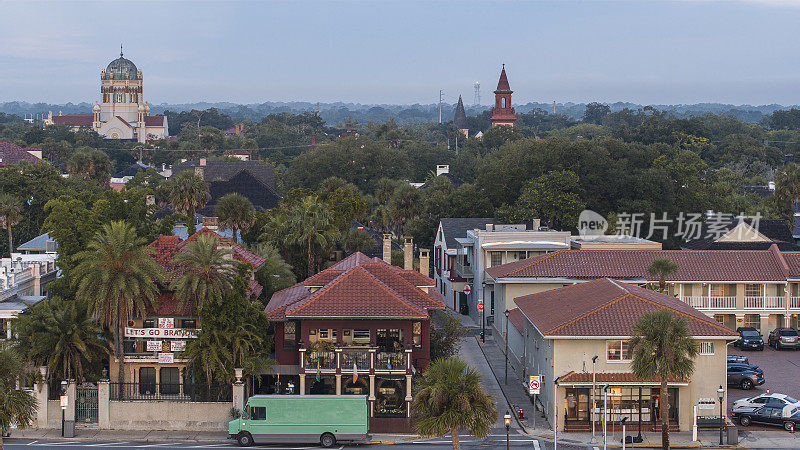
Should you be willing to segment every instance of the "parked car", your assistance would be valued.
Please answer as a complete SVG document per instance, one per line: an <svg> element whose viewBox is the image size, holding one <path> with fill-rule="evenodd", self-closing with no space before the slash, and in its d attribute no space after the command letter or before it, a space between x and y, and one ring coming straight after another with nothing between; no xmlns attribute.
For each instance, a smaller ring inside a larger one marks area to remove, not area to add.
<svg viewBox="0 0 800 450"><path fill-rule="evenodd" d="M727 358L727 363L729 364L734 363L745 364L749 364L749 360L747 357L738 355L728 355Z"/></svg>
<svg viewBox="0 0 800 450"><path fill-rule="evenodd" d="M781 407L783 410L783 416L788 417L800 411L800 401L794 398L784 394L774 393L765 393L754 397L741 399L734 401L733 406L734 410L743 407L750 407L756 409L765 406Z"/></svg>
<svg viewBox="0 0 800 450"><path fill-rule="evenodd" d="M727 365L727 382L728 386L735 386L745 390L751 389L755 386L763 385L765 381L762 369L754 365L735 363Z"/></svg>
<svg viewBox="0 0 800 450"><path fill-rule="evenodd" d="M739 339L733 343L733 346L745 350L747 349L763 351L764 347L764 343L763 338L760 332L754 328L750 327L741 327L737 330L739 333Z"/></svg>
<svg viewBox="0 0 800 450"><path fill-rule="evenodd" d="M777 328L769 333L768 344L778 350L785 348L797 349L800 344L797 331L792 328Z"/></svg>
<svg viewBox="0 0 800 450"><path fill-rule="evenodd" d="M731 415L733 419L738 421L742 426L748 426L752 423L758 423L777 426L782 426L789 432L800 423L800 411L796 411L791 416L783 416L783 408L777 404L769 404L769 405L756 408L752 407L742 407L733 410Z"/></svg>

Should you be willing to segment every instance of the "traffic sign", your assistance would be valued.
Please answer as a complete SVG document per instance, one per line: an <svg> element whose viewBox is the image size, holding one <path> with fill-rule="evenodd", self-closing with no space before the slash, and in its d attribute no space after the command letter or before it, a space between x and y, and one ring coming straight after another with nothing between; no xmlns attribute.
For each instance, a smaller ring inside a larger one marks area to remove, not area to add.
<svg viewBox="0 0 800 450"><path fill-rule="evenodd" d="M484 304L482 300L479 300L477 307L478 311L483 311L484 309Z"/></svg>
<svg viewBox="0 0 800 450"><path fill-rule="evenodd" d="M464 294L469 295L471 292L471 288L468 284L464 286L463 291Z"/></svg>
<svg viewBox="0 0 800 450"><path fill-rule="evenodd" d="M540 376L536 375L538 376L529 376L529 395L539 394L540 392Z"/></svg>

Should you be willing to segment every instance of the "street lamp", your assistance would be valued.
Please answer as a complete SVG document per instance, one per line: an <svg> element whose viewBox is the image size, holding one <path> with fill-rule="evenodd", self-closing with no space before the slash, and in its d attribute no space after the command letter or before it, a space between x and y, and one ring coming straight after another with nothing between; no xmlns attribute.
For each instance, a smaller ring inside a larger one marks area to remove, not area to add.
<svg viewBox="0 0 800 450"><path fill-rule="evenodd" d="M505 371L504 384L507 384L508 366L508 338L509 330L508 325L510 312L507 308L504 313L506 319L505 324Z"/></svg>
<svg viewBox="0 0 800 450"><path fill-rule="evenodd" d="M592 356L592 404L590 412L590 419L592 423L592 443L595 439L595 415L594 417L596 406L596 360L598 359L598 355Z"/></svg>
<svg viewBox="0 0 800 450"><path fill-rule="evenodd" d="M605 384L603 388L604 392L604 399L603 422L603 449L606 450L607 448L607 396L609 384Z"/></svg>
<svg viewBox="0 0 800 450"><path fill-rule="evenodd" d="M719 445L723 445L723 437L724 417L723 408L724 390L721 384L717 391L718 396L720 404L720 436Z"/></svg>
<svg viewBox="0 0 800 450"><path fill-rule="evenodd" d="M62 380L60 384L61 388L60 404L61 408L61 436L64 437L65 418L65 414L67 399L66 400L67 390L67 380Z"/></svg>
<svg viewBox="0 0 800 450"><path fill-rule="evenodd" d="M481 339L484 344L485 342L485 335L486 331L485 326L485 310L486 306L484 301L482 299L481 302L483 305L481 310L482 318L482 326ZM485 289L487 285L488 284L484 281L481 285L482 285L481 297L485 299Z"/></svg>
<svg viewBox="0 0 800 450"><path fill-rule="evenodd" d="M504 416L505 428L506 428L507 436L507 450L509 449L509 444L510 442L509 437L509 433L511 421L511 416L509 411L507 410Z"/></svg>

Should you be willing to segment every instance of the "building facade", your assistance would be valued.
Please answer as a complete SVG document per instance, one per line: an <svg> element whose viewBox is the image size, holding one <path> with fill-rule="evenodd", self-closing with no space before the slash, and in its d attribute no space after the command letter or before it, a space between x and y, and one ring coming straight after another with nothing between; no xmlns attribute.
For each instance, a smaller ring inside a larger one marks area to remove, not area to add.
<svg viewBox="0 0 800 450"><path fill-rule="evenodd" d="M95 103L92 116L74 116L54 115L49 111L45 124L57 124L70 126L74 130L85 128L95 131L106 139L134 140L142 143L152 139L163 139L169 136L167 120L166 116L150 116L150 105L144 101L142 71L138 69L134 63L124 57L121 50L120 57L109 63L106 69L100 71L100 101Z"/></svg>

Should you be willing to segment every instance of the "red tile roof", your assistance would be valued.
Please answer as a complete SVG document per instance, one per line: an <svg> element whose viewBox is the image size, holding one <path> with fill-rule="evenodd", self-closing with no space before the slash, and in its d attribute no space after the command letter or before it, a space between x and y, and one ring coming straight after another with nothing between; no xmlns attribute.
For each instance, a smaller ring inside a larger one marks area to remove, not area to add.
<svg viewBox="0 0 800 450"><path fill-rule="evenodd" d="M368 258L363 253L355 253L346 259L298 284L274 294L265 310L270 320L281 320L296 317L411 318L428 318L428 309L444 309L443 297L437 292L423 290L435 284L430 278L420 275L416 276L404 270L388 264L379 259ZM319 288L312 293L310 287Z"/></svg>
<svg viewBox="0 0 800 450"><path fill-rule="evenodd" d="M515 302L527 319L545 336L608 336L623 337L632 335L634 325L640 316L646 313L662 309L668 309L686 319L691 333L695 336L735 337L736 333L728 329L709 317L676 298L621 282L606 278L515 298Z"/></svg>
<svg viewBox="0 0 800 450"><path fill-rule="evenodd" d="M587 279L607 277L618 279L642 279L652 281L659 280L647 273L647 269L654 259L667 258L677 263L679 269L675 274L667 277L667 281L785 281L787 268L781 258L786 256L771 248L770 250L747 251L722 250L716 251L690 250L564 250L486 269L487 274L496 280L500 278L572 278Z"/></svg>
<svg viewBox="0 0 800 450"><path fill-rule="evenodd" d="M595 382L601 385L607 384L612 385L629 385L633 383L659 385L661 380L655 378L646 380L639 380L632 373L626 372L612 373L606 372L604 373L600 372L595 374ZM566 385L577 384L581 385L586 384L592 384L592 373L578 373L571 371L557 379L559 384ZM683 384L688 383L673 376L668 377L668 384Z"/></svg>
<svg viewBox="0 0 800 450"><path fill-rule="evenodd" d="M519 334L524 334L524 326L525 318L523 314L519 308L514 308L509 311L509 322L521 333Z"/></svg>
<svg viewBox="0 0 800 450"><path fill-rule="evenodd" d="M92 126L94 118L92 115L84 116L76 116L78 115L66 116L61 115L57 116L52 117L54 124L58 124L74 126Z"/></svg>
<svg viewBox="0 0 800 450"><path fill-rule="evenodd" d="M145 116L145 126L152 127L156 127L163 126L164 124L164 116L156 115L158 116Z"/></svg>
<svg viewBox="0 0 800 450"><path fill-rule="evenodd" d="M42 161L41 159L29 153L28 151L41 151L40 149L30 148L23 149L17 145L10 142L0 142L0 167L15 165L21 161L28 161L33 163Z"/></svg>

